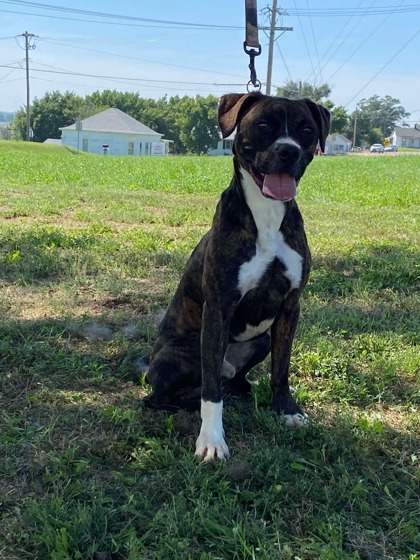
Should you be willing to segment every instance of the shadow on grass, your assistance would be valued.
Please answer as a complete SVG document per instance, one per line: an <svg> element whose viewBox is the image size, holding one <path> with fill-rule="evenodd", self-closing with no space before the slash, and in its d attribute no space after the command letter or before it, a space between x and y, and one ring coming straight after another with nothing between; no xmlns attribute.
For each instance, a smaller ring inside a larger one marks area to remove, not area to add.
<svg viewBox="0 0 420 560"><path fill-rule="evenodd" d="M50 226L35 228L25 232L11 230L0 237L0 277L11 282L23 280L27 283L34 283L68 277L84 272L94 274L101 265L100 259L108 258L115 263L133 262L132 268L139 266L142 260L154 254L156 264L162 261L167 265L176 267L181 273L183 264L188 259L188 254L183 255L178 251L164 249L158 245L161 238L139 233L138 238L132 240L132 247L127 246L123 252L120 243L109 234L113 232L108 228L94 224L84 229L71 231ZM339 299L356 293L377 295L387 291L405 295L414 294L418 287L418 263L420 259L420 251L412 246L401 244L371 244L354 246L350 254L344 256L339 253L320 257L314 254L310 285L305 289L314 295Z"/></svg>
<svg viewBox="0 0 420 560"><path fill-rule="evenodd" d="M220 558L235 558L241 547L248 551L239 557L269 560L285 548L281 557L367 559L406 557L415 551L417 503L414 462L418 442L412 433L392 428L385 420L328 411L314 415L314 423L306 430L289 430L265 407L242 401L226 408L225 433L234 456L228 464L198 465L193 456L195 434L180 429L172 416L144 409L139 402L143 391L122 355L128 350L124 339L86 341L61 321L48 320L0 323L2 382L1 392L3 426L0 435L0 484L3 489L1 539L6 551L23 558L146 558L196 559L211 549ZM132 345L146 344L140 337ZM197 416L189 421L198 427Z"/></svg>
<svg viewBox="0 0 420 560"><path fill-rule="evenodd" d="M0 320L0 366L2 374L0 380L0 391L3 398L9 398L9 404L17 408L25 404L25 398L45 392L53 394L58 391L89 392L98 391L102 392L113 391L121 383L139 381L140 373L135 364L138 357L149 349L151 335L155 328L151 317L137 322L129 321L128 330L124 324L107 325L96 317L85 317L79 321L50 319L40 320Z"/></svg>
<svg viewBox="0 0 420 560"><path fill-rule="evenodd" d="M26 285L59 282L66 279L79 280L84 277L90 277L99 274L109 274L110 270L137 277L141 274L146 276L151 267L164 266L181 273L188 256L180 251L167 249L159 233L138 232L129 240L122 239L110 228L96 223L87 227L70 231L50 226L34 228L28 231L15 232L12 229L0 236L0 278L10 283L23 281Z"/></svg>
<svg viewBox="0 0 420 560"><path fill-rule="evenodd" d="M350 254L344 256L339 253L321 257L313 255L312 281L309 288L312 294L338 298L356 293L378 295L382 292L389 291L399 294L407 295L417 293L419 286L418 264L420 260L420 252L418 248L405 244L381 244L373 243L368 246L366 244L353 246Z"/></svg>
<svg viewBox="0 0 420 560"><path fill-rule="evenodd" d="M0 486L3 495L0 540L11 558L104 558L111 559L144 558L205 558L209 548L220 558L302 558L370 559L407 557L416 550L416 517L418 510L415 470L419 443L404 419L399 431L386 420L392 409L377 418L362 410L369 402L365 392L347 384L348 364L357 357L335 353L326 345L323 353L304 355L301 366L323 375L324 388L330 390L328 401L317 395L317 384L304 404L319 411L308 430L290 431L270 412L269 399L260 405L241 401L226 407L225 433L234 458L226 465L198 466L192 455L199 420L196 415L180 425L174 417L145 409L140 402L149 389L141 385L136 359L149 350L155 333L147 319L140 320L129 337L119 324L108 325L108 315L86 316L76 324L71 319L13 320L10 316L0 319L0 401L2 428L0 434ZM408 311L397 320L397 309L384 316L385 302L360 308L340 302L341 294L331 291L330 274L338 273L350 284L358 280L366 293L377 296L389 274L400 270L396 299L412 293L412 251L388 253L389 259L379 259L385 250L378 246L375 253L361 250L355 257L315 263L312 293L328 302L317 303L307 296L303 330L314 327L317 346L336 343L327 333L324 342L321 331L347 329L350 337L353 332L415 334ZM400 383L400 394L394 395L395 376L393 371L381 381L382 405L406 404L415 387L408 382ZM93 336L85 327L95 322L105 326ZM41 259L41 269L50 266L42 249L33 260ZM383 347L365 347L369 353L382 353ZM349 411L348 398L359 410ZM126 305L124 299L106 305ZM330 407L340 407L340 412L330 412ZM13 278L21 280L22 271Z"/></svg>

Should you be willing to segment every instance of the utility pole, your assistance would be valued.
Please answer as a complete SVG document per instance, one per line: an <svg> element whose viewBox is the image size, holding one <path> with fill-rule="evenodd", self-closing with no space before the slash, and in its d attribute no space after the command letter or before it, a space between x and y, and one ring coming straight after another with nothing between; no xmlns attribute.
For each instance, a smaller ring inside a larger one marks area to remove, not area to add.
<svg viewBox="0 0 420 560"><path fill-rule="evenodd" d="M293 31L293 27L276 27L276 23L278 15L287 15L286 11L277 8L277 0L273 0L272 8L267 6L262 12L263 13L270 18L270 27L258 27L265 32L269 31L268 38L269 36L269 45L267 69L266 90L266 94L270 96L271 90L272 73L273 61L273 54L275 38L275 32L280 31L284 32L289 31Z"/></svg>
<svg viewBox="0 0 420 560"><path fill-rule="evenodd" d="M31 40L39 36L29 33L26 30L21 36L25 38L26 65L26 140L30 142L30 92L29 69L29 50L32 50L36 48L35 44L31 44Z"/></svg>
<svg viewBox="0 0 420 560"><path fill-rule="evenodd" d="M277 0L273 0L273 4L271 12L271 19L269 39L269 45L268 60L267 71L266 90L266 94L270 96L271 88L272 73L273 59L273 54L275 35L275 28L277 12Z"/></svg>
<svg viewBox="0 0 420 560"><path fill-rule="evenodd" d="M356 108L354 115L354 120L353 137L353 149L355 148L356 144L356 137L357 119L357 105Z"/></svg>

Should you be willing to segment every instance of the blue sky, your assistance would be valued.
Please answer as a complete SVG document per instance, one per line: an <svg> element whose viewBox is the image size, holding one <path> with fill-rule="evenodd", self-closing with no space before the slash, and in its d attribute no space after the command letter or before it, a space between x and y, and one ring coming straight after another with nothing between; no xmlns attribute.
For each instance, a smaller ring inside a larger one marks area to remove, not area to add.
<svg viewBox="0 0 420 560"><path fill-rule="evenodd" d="M40 0L36 2L0 0L0 111L13 111L26 103L23 38L18 36L27 31L36 35L35 48L30 51L31 97L42 97L47 90L73 91L83 96L96 90L111 89L139 92L142 97L158 98L163 96L209 94L221 95L228 92L244 92L249 79L248 58L243 51L245 13L243 0L180 0L100 2L96 0L72 0L71 5L63 0ZM276 24L294 28L278 37L274 48L273 86L279 86L289 79L307 81L317 84L327 82L332 86L332 100L352 112L359 100L375 94L395 96L412 115L411 120L420 119L420 4L398 0L353 0L312 2L308 0L278 1L278 5L288 12ZM262 82L266 81L268 38L260 31L263 52L256 60L257 75ZM272 1L258 1L258 9L263 12ZM268 25L267 16L259 12L259 26ZM138 18L157 20L153 22L142 21Z"/></svg>

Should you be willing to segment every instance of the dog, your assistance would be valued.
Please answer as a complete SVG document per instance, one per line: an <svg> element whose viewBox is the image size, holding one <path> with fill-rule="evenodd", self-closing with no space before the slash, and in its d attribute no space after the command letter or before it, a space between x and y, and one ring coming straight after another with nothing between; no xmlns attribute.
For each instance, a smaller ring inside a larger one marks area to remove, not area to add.
<svg viewBox="0 0 420 560"><path fill-rule="evenodd" d="M271 352L271 384L274 410L285 418L287 425L300 427L306 424L307 418L291 395L288 380L292 344L299 315L299 298L308 278L311 260L302 218L295 199L297 186L318 147L323 151L330 126L330 114L328 110L308 99L292 100L252 92L247 94L228 94L221 97L218 112L218 120L223 139L236 131L233 147L234 174L229 186L222 194L217 206L211 228L192 252L171 303L159 327L158 336L152 351L147 376L153 390L147 401L148 406L168 410L201 408L201 428L196 444L196 454L205 461L229 458L229 450L225 441L222 418L223 402L222 377L232 393L248 393L251 386L245 375Z"/></svg>

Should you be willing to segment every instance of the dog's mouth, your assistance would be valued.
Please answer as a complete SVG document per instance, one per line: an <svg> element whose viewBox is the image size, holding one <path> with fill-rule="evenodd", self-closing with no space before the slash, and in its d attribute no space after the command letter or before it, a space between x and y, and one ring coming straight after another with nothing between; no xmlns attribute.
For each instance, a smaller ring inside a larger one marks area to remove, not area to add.
<svg viewBox="0 0 420 560"><path fill-rule="evenodd" d="M251 166L250 172L253 179L261 190L262 194L266 197L285 202L291 200L296 196L297 190L297 181L291 174L286 172L269 174L265 174L261 173Z"/></svg>

